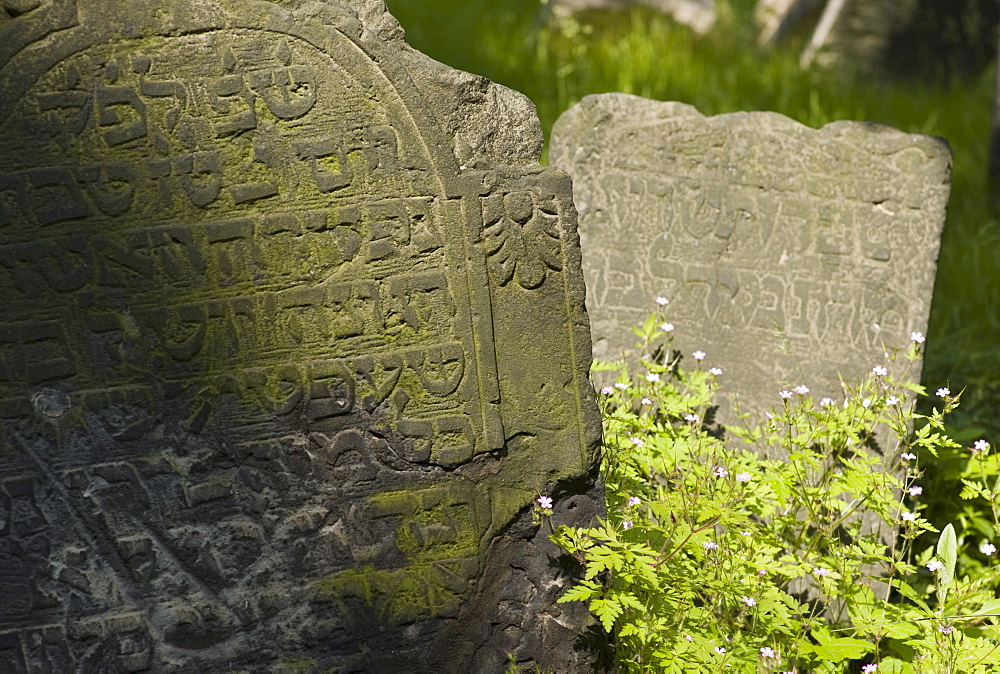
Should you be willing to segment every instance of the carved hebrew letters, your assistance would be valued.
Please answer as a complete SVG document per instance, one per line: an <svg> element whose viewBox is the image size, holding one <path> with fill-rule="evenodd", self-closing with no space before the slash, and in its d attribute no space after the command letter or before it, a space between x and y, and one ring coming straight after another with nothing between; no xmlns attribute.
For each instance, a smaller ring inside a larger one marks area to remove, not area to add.
<svg viewBox="0 0 1000 674"><path fill-rule="evenodd" d="M299 667L378 669L440 656L430 645L478 585L493 539L554 481L581 474L593 459L596 426L585 380L589 347L568 179L560 173L508 166L464 171L406 68L400 42L358 19L358 2L196 3L177 0L125 8L117 2L46 0L0 18L0 278L6 311L0 329L0 671L177 671ZM525 437L520 476L505 474L506 440ZM521 382L519 358L531 348L546 356ZM513 314L537 327L532 335L494 325ZM542 394L547 415L524 412Z"/></svg>
<svg viewBox="0 0 1000 674"><path fill-rule="evenodd" d="M882 348L904 345L911 331L926 331L938 244L949 185L950 153L940 141L871 125L842 122L814 131L772 113L742 113L705 119L689 106L613 95L589 98L559 120L553 142L552 161L572 175L578 202L584 205L581 227L597 358L615 359L631 346L628 327L642 321L652 309L652 299L663 294L671 300L668 312L677 329L674 344L686 355L699 348L708 354L707 362L725 371L725 390L738 393L745 405L761 410L776 402L776 386L806 384L819 396L840 394L839 377L853 379L885 360Z"/></svg>

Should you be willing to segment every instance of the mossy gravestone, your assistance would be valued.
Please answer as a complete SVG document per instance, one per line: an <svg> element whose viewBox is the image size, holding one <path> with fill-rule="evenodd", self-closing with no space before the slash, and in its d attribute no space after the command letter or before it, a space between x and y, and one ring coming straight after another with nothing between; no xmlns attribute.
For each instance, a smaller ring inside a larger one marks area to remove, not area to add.
<svg viewBox="0 0 1000 674"><path fill-rule="evenodd" d="M900 375L907 361L888 364L884 347L906 347L912 332L926 332L945 206L950 186L951 152L944 141L867 123L836 122L816 131L775 113L738 113L706 118L690 106L614 94L585 98L556 122L550 153L552 164L571 173L578 210L596 359L616 359L637 340L628 328L648 317L658 295L671 300L667 309L686 368L697 366L691 355L697 349L708 354L701 366L722 368L721 389L738 394L745 407L762 411L778 403L780 387L808 386L815 397L842 398L840 377L856 383L876 365ZM919 360L906 376L920 379ZM735 421L723 408L723 421Z"/></svg>
<svg viewBox="0 0 1000 674"><path fill-rule="evenodd" d="M0 347L0 671L502 671L508 658L561 671L578 671L591 657L575 645L587 619L585 607L553 604L568 583L544 529L532 526L531 503L542 492L556 495L555 520L586 523L599 509L588 482L600 428L587 377L590 344L569 179L536 163L542 140L533 108L523 97L477 77L451 70L411 50L381 2L50 0L0 4L0 280L5 304Z"/></svg>

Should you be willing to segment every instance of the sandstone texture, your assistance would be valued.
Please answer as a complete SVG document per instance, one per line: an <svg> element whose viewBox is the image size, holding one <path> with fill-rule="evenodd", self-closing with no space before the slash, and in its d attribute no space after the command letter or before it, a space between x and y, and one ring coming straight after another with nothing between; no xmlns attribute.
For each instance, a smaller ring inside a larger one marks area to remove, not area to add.
<svg viewBox="0 0 1000 674"><path fill-rule="evenodd" d="M735 113L706 118L686 104L657 102L621 94L589 96L558 119L553 132L550 161L572 175L577 203L596 359L617 359L635 344L630 329L651 314L656 296L669 297L668 315L675 326L674 346L684 354L684 367L695 367L691 352L702 349L707 355L702 367L722 367L721 387L737 395L745 408L763 411L778 403L780 387L808 386L815 397L842 398L841 378L856 382L876 365L887 365L896 376L905 371L905 359L890 365L885 350L908 345L911 332L926 332L951 171L951 151L944 141L868 123L836 122L816 131L775 113ZM920 380L919 360L905 376ZM723 407L721 420L733 423L732 408Z"/></svg>

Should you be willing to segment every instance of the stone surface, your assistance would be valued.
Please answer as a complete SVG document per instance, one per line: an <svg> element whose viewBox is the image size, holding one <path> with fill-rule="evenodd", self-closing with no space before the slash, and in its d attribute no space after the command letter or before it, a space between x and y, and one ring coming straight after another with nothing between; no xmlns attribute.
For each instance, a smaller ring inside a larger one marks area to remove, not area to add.
<svg viewBox="0 0 1000 674"><path fill-rule="evenodd" d="M570 581L545 530L532 525L530 503L542 492L556 496L556 522L588 522L601 508L591 480L600 425L587 375L591 350L569 178L537 164L542 139L533 107L524 97L473 75L453 71L406 47L401 30L380 1L45 0L0 3L0 279L5 306L0 348L0 671L462 671L502 671L509 653L526 667L578 672L591 666L585 607L553 603Z"/></svg>
<svg viewBox="0 0 1000 674"><path fill-rule="evenodd" d="M715 0L547 0L546 5L554 14L563 16L585 10L619 10L634 6L645 6L667 14L680 23L687 25L697 32L703 34L711 30L716 20Z"/></svg>
<svg viewBox="0 0 1000 674"><path fill-rule="evenodd" d="M950 186L951 152L944 141L867 123L836 122L816 131L775 113L738 113L706 118L689 105L657 102L620 94L587 97L556 121L550 152L551 162L572 175L580 225L596 359L616 359L636 341L629 329L650 315L656 295L671 298L667 311L676 328L675 346L685 355L684 366L694 366L690 354L698 348L708 354L703 366L723 368L722 389L737 393L747 407L763 410L778 402L778 386L808 385L816 397L840 395L839 376L855 381L886 360L882 346L906 346L911 331L926 332L945 206ZM907 376L920 377L920 362ZM733 420L723 408L723 420Z"/></svg>

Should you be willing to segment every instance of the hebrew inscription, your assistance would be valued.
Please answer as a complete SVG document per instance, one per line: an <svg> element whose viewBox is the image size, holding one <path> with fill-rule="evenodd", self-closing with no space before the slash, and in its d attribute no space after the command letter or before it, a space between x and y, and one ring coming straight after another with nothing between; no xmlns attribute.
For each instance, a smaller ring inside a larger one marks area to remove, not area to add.
<svg viewBox="0 0 1000 674"><path fill-rule="evenodd" d="M598 430L586 383L589 346L569 181L555 170L458 166L445 136L401 59L402 41L388 44L372 24L371 3L164 3L124 10L114 2L53 0L0 18L0 274L6 306L0 337L0 671L168 671L193 668L386 667L452 656L430 652L442 625L475 591L491 541L536 495L589 469ZM522 376L514 364L529 339L552 359ZM493 327L514 315L539 329L529 336ZM541 404L549 413L543 426L531 412ZM530 401L514 392L524 386L539 398Z"/></svg>
<svg viewBox="0 0 1000 674"><path fill-rule="evenodd" d="M571 173L581 217L581 233L596 358L615 359L634 344L628 328L648 316L657 295L670 298L669 312L676 329L675 345L688 356L697 348L708 353L707 363L725 370L725 390L737 392L746 406L767 410L776 399L776 386L806 384L819 396L840 394L839 378L856 379L885 360L885 347L905 346L911 331L925 332L950 179L951 154L945 142L866 123L838 122L813 131L775 113L739 113L706 119L689 106L618 95L589 97L558 120L552 144L552 162Z"/></svg>

